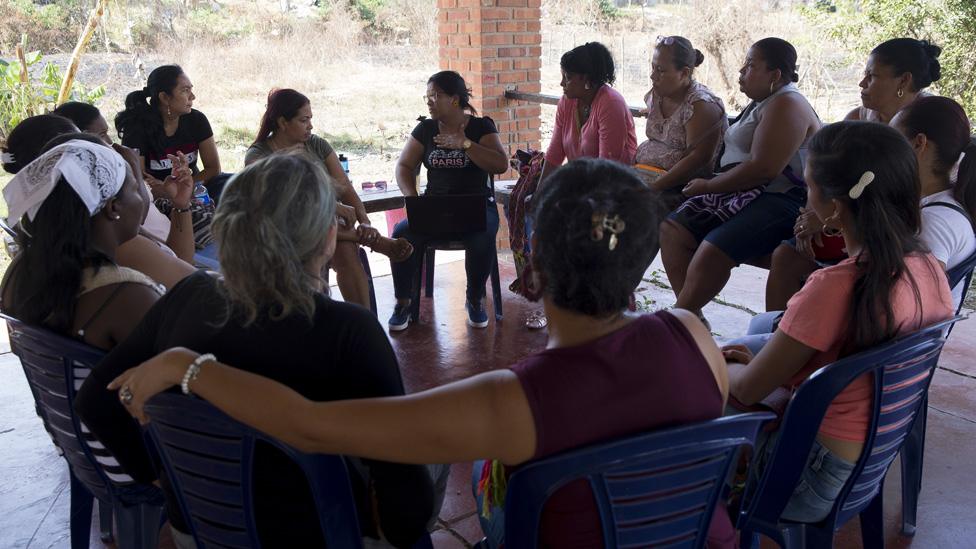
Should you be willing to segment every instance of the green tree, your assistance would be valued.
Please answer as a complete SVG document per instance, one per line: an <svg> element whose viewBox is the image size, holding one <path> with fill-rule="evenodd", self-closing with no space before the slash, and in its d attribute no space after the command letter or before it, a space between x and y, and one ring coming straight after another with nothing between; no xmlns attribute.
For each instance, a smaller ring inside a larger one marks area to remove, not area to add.
<svg viewBox="0 0 976 549"><path fill-rule="evenodd" d="M944 49L939 60L942 67L942 77L934 86L936 92L959 101L971 117L976 117L976 57L973 48L976 44L976 0L836 0L831 7L823 2L816 3L814 7L805 9L806 17L830 36L846 45L852 61L863 63L872 48L886 40L899 37L910 37L928 40Z"/></svg>

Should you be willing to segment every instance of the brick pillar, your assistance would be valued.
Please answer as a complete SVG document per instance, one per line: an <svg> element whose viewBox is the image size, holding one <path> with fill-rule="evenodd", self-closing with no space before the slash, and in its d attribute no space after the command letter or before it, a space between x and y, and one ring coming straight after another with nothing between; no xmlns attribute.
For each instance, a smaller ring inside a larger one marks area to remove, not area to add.
<svg viewBox="0 0 976 549"><path fill-rule="evenodd" d="M501 140L511 155L518 149L539 148L541 144L540 119L541 109L540 105L508 100L504 97L505 89L517 89L522 92L541 93L541 0L437 0L439 29L439 65L442 70L454 70L461 74L472 90L474 97L472 104L482 116L489 116L495 121ZM508 249L507 228L503 218L498 240L499 247ZM514 179L518 176L511 170L498 179Z"/></svg>

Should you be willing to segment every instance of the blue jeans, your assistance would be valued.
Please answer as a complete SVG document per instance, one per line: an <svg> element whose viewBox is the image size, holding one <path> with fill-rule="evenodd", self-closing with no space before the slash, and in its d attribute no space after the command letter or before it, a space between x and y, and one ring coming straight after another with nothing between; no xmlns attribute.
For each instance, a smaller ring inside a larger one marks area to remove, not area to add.
<svg viewBox="0 0 976 549"><path fill-rule="evenodd" d="M499 217L497 207L494 201L489 201L486 210L486 231L452 235L422 235L411 231L408 220L404 220L397 224L392 234L393 238L405 238L411 243L415 251L407 260L397 263L391 262L391 267L396 299L408 299L412 297L414 282L413 278L418 269L418 262L428 243L434 240L463 241L465 246L465 268L467 280L466 298L471 302L476 302L484 298L486 284L496 257L496 249L495 240L499 225Z"/></svg>

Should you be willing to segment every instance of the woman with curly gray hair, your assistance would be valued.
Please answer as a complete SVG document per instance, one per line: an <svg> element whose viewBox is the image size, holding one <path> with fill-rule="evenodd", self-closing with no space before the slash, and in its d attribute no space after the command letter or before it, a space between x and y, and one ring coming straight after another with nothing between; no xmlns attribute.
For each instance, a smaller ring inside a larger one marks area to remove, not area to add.
<svg viewBox="0 0 976 549"><path fill-rule="evenodd" d="M158 478L143 444L139 429L106 384L119 374L170 347L184 345L206 350L239 367L280 381L316 401L401 395L405 394L395 353L377 320L364 308L330 299L321 276L336 246L336 197L323 168L301 155L275 155L249 165L232 179L225 188L212 225L224 278L199 271L176 286L150 311L129 337L101 362L81 389L76 408L89 427L129 474L147 483ZM378 537L379 531L395 546L410 545L424 534L426 523L437 511L431 477L425 467L364 460L365 466L348 467L352 476L363 470L369 478L352 478L361 517L378 516L378 520L361 519L364 536ZM304 473L278 450L264 446L257 451L255 501L259 535L267 546L320 546L324 544ZM192 546L188 528L173 498L167 504L178 546Z"/></svg>

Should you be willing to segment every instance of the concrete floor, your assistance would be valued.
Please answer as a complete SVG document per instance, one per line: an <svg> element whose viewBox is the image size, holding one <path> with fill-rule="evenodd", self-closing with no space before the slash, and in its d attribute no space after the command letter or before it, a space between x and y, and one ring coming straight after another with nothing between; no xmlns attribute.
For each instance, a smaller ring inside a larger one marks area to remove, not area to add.
<svg viewBox="0 0 976 549"><path fill-rule="evenodd" d="M894 547L966 548L976 546L976 524L973 520L976 507L976 489L970 467L976 458L976 331L976 321L959 323L946 347L931 390L924 484L919 510L918 532L913 539L900 536L900 494L898 465L893 467L885 489L887 545ZM526 315L536 307L506 290L515 273L510 257L500 255L505 319L479 331L465 326L463 265L455 254L438 258L455 261L437 266L434 298L422 301L421 322L392 337L408 391L417 391L506 365L545 346L546 332L531 332L522 327ZM57 456L33 409L33 403L17 359L9 353L5 330L0 330L0 449L0 547L68 547L68 477L64 461ZM752 311L763 311L764 271L746 267L737 269L723 295L704 310L719 338L730 338L743 334ZM467 548L481 537L470 488L470 464L453 465L448 492L433 543L438 548ZM659 262L648 271L637 301L652 310L670 305L674 300ZM375 278L381 320L385 321L392 309L392 282L388 275ZM860 547L859 529L855 520L837 534L837 547ZM103 546L93 534L91 547ZM164 535L160 547L172 546Z"/></svg>

